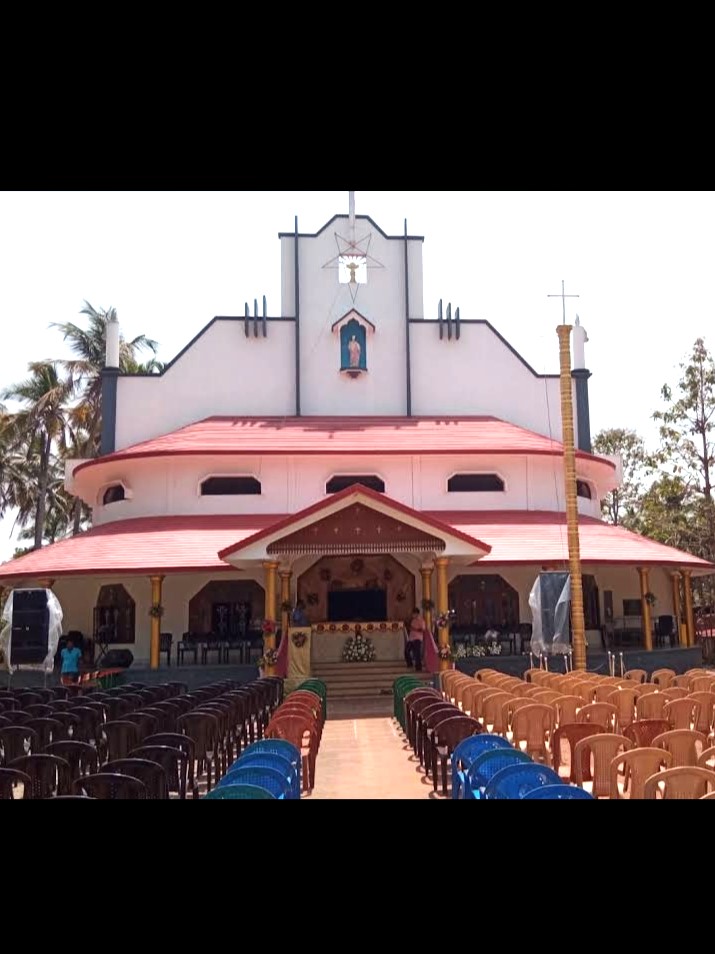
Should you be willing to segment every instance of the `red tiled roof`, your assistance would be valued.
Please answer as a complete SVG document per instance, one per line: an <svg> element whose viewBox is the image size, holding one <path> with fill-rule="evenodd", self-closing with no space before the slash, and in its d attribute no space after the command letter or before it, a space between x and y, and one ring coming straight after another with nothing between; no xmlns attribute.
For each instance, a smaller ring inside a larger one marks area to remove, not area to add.
<svg viewBox="0 0 715 954"><path fill-rule="evenodd" d="M214 515L140 518L107 524L0 565L0 580L87 575L148 575L153 573L224 571L232 568L217 556L219 551L234 549L237 543L290 519L284 515ZM542 565L563 564L568 560L565 515L549 512L503 511L459 512L422 512L422 517L452 528L452 532L485 541L492 551L479 561L479 565L530 564ZM696 572L715 572L715 566L694 556L588 517L580 517L580 544L582 561L587 564L614 564L681 567L690 567Z"/></svg>
<svg viewBox="0 0 715 954"><path fill-rule="evenodd" d="M77 474L86 468L124 459L161 456L250 454L255 455L299 454L438 454L453 453L562 455L562 443L494 417L417 418L395 417L320 417L280 418L211 417L166 435L122 449L112 454L80 464L73 473ZM597 461L615 469L611 461L578 451L577 458Z"/></svg>
<svg viewBox="0 0 715 954"><path fill-rule="evenodd" d="M53 544L1 565L0 577L26 577L95 574L148 574L152 572L181 572L232 569L217 556L220 550L280 519L282 515L213 515L209 516L179 516L139 518L114 522L96 527L84 533Z"/></svg>
<svg viewBox="0 0 715 954"><path fill-rule="evenodd" d="M480 511L476 512L440 511L432 515L468 534L477 535L491 545L491 552L479 561L480 564L548 564L568 561L568 546L565 514L545 511ZM580 553L582 562L594 564L668 565L715 571L715 565L692 555L591 517L579 516Z"/></svg>

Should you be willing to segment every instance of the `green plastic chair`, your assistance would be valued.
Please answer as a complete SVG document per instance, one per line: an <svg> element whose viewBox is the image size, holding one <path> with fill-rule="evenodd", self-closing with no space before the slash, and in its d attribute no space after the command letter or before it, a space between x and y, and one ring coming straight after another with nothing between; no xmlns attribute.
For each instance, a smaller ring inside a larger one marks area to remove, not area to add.
<svg viewBox="0 0 715 954"><path fill-rule="evenodd" d="M265 789L257 786L246 784L234 784L216 788L202 797L205 799L272 799L277 800L273 794Z"/></svg>
<svg viewBox="0 0 715 954"><path fill-rule="evenodd" d="M412 689L421 687L424 685L423 681L411 676L404 676L398 678L393 684L394 710L394 717L404 731L405 727L404 705L403 702L404 698Z"/></svg>
<svg viewBox="0 0 715 954"><path fill-rule="evenodd" d="M296 689L312 691L317 694L321 698L323 713L323 721L326 722L328 713L327 706L327 687L323 681L315 679L309 679L299 685Z"/></svg>

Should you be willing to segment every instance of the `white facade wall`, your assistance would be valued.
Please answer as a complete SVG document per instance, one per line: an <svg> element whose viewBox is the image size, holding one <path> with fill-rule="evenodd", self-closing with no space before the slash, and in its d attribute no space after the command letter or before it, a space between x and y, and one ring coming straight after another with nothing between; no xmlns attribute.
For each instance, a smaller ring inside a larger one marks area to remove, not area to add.
<svg viewBox="0 0 715 954"><path fill-rule="evenodd" d="M415 415L484 415L496 417L560 441L562 437L561 420L560 383L557 377L538 377L505 343L487 323L462 323L460 340L439 339L438 323L411 324L411 354L412 410ZM574 409L576 399L575 386L572 386ZM573 421L577 441L577 422Z"/></svg>
<svg viewBox="0 0 715 954"><path fill-rule="evenodd" d="M252 320L250 337L245 337L243 321L217 320L164 374L140 377L120 376L118 380L116 442L116 450L171 432L181 427L211 416L281 416L294 414L295 370L294 322L267 322L268 336L263 339L260 321L258 338L253 337Z"/></svg>
<svg viewBox="0 0 715 954"><path fill-rule="evenodd" d="M93 510L94 525L138 517L193 514L293 514L325 498L326 482L333 476L374 474L384 480L386 495L418 510L454 511L493 510L563 510L563 463L557 458L514 455L442 456L384 456L379 458L356 456L276 456L254 457L215 456L167 457L118 461L80 472L78 487ZM262 495L200 496L200 483L209 476L253 476L262 483ZM447 493L447 480L456 473L497 473L505 482L505 492ZM107 485L120 481L132 497L106 506L100 502ZM590 500L579 498L579 512L599 518L598 498Z"/></svg>

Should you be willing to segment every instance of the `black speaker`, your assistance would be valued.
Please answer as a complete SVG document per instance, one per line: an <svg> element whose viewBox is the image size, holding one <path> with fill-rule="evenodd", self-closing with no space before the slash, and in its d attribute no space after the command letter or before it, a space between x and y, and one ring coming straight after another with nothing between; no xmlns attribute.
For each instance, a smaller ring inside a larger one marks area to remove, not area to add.
<svg viewBox="0 0 715 954"><path fill-rule="evenodd" d="M29 665L42 663L47 655L49 647L49 608L47 604L47 592L43 589L29 589L13 591L13 606L10 662L11 666Z"/></svg>
<svg viewBox="0 0 715 954"><path fill-rule="evenodd" d="M107 652L101 659L101 668L109 669L116 668L129 668L133 662L133 655L129 650L123 649L114 649Z"/></svg>

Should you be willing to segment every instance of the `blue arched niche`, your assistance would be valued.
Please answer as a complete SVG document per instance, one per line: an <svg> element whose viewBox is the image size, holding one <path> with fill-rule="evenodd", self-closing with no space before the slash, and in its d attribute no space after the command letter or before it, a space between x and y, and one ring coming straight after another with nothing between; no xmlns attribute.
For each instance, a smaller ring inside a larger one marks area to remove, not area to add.
<svg viewBox="0 0 715 954"><path fill-rule="evenodd" d="M353 318L340 329L341 353L341 371L367 371L366 354L366 328ZM357 348L352 343L354 338Z"/></svg>

